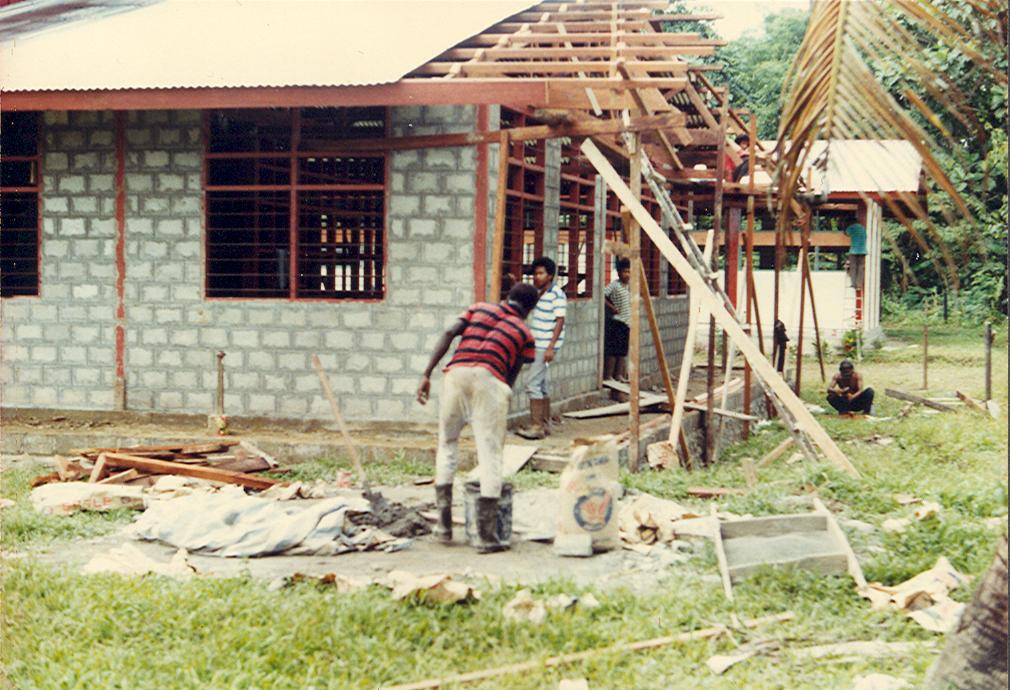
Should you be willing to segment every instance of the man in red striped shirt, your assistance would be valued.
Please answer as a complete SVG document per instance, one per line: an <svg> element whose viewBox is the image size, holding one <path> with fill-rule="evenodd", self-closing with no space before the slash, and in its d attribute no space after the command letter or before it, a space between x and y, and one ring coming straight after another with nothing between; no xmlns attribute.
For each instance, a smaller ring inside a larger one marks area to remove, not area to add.
<svg viewBox="0 0 1010 690"><path fill-rule="evenodd" d="M524 321L539 299L539 293L531 284L519 283L511 289L506 300L500 304L478 303L471 305L437 342L417 392L417 401L424 406L430 394L430 376L457 336L461 339L445 370L439 413L439 436L436 460L436 500L439 516L435 533L444 543L452 541L452 484L458 462L458 438L468 420L474 434L479 466L481 495L478 501L478 553L489 553L509 548L500 542L497 532L498 503L502 488L502 454L511 389L523 364L534 361L535 353L534 337Z"/></svg>

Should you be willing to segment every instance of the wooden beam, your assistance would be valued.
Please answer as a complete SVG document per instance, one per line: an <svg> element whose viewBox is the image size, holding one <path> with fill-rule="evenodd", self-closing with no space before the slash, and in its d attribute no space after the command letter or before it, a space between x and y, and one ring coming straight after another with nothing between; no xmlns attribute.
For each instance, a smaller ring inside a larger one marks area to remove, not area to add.
<svg viewBox="0 0 1010 690"><path fill-rule="evenodd" d="M274 480L242 473L199 465L192 465L139 457L120 453L105 453L104 457L108 466L117 467L125 467L152 474L170 474L194 477L207 480L240 485L245 487L259 490L269 488L279 482Z"/></svg>
<svg viewBox="0 0 1010 690"><path fill-rule="evenodd" d="M454 74L454 77L491 76L514 74L532 75L537 74L548 74L603 73L609 75L613 69L613 64L609 61L597 61L577 60L569 62L555 62L524 60L518 61L473 62L431 62L419 68L412 74L419 75L441 75ZM628 62L629 67L636 70L636 76L640 77L655 72L659 72L683 75L688 72L688 63L681 60L651 61L640 61L634 60Z"/></svg>
<svg viewBox="0 0 1010 690"><path fill-rule="evenodd" d="M850 246L850 240L844 232L826 231L810 232L808 242L811 247L846 249ZM775 231L753 231L753 247L775 247ZM783 241L784 246L798 248L802 247L802 236L798 233L790 233ZM703 246L705 238L703 231L693 231L692 236L699 246Z"/></svg>
<svg viewBox="0 0 1010 690"><path fill-rule="evenodd" d="M634 473L639 470L640 434L639 404L640 384L640 356L641 295L642 271L632 269L630 286L631 300L628 367L628 374L631 385L629 439L629 469ZM641 136L637 133L633 135L629 150L632 155L629 174L631 187L629 191L633 200L637 203L641 197L641 161L640 156ZM630 213L627 217L630 221L626 226L631 253L631 266L641 265L641 236L639 224Z"/></svg>
<svg viewBox="0 0 1010 690"><path fill-rule="evenodd" d="M942 412L955 412L956 408L948 405L896 389L885 388L885 394L889 397L917 404L923 405Z"/></svg>
<svg viewBox="0 0 1010 690"><path fill-rule="evenodd" d="M795 419L796 426L810 437L831 463L852 476L860 476L858 470L853 466L826 432L817 422L801 400L796 397L746 334L734 317L711 291L705 280L676 248L657 223L634 196L629 188L591 140L587 139L583 142L581 149L623 204L628 208L662 254L670 262L690 288L698 290L700 303L715 315L717 321L751 364L754 371L767 385Z"/></svg>
<svg viewBox="0 0 1010 690"><path fill-rule="evenodd" d="M524 59L533 60L574 58L578 59L607 58L605 59L669 58L691 55L705 56L714 54L716 48L709 46L683 45L674 47L661 46L657 47L649 46L615 48L595 46L576 46L570 47L502 47L480 48L454 48L438 56L438 60L450 61L471 59L478 57L494 60L511 59ZM703 65L690 64L689 70L694 71Z"/></svg>

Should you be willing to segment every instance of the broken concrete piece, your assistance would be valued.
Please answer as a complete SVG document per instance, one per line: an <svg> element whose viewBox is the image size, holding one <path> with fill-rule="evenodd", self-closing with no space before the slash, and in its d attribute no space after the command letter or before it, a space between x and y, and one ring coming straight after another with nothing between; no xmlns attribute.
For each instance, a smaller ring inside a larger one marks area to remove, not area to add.
<svg viewBox="0 0 1010 690"><path fill-rule="evenodd" d="M913 687L907 681L887 674L874 673L867 675L858 677L850 690L902 690Z"/></svg>
<svg viewBox="0 0 1010 690"><path fill-rule="evenodd" d="M619 535L625 544L640 544L669 543L678 535L674 528L674 523L688 519L701 517L698 513L675 502L643 493L621 509L618 519Z"/></svg>
<svg viewBox="0 0 1010 690"><path fill-rule="evenodd" d="M892 587L873 582L859 590L860 594L871 601L874 609L890 607L904 612L923 627L933 632L946 633L955 625L965 605L949 599L949 592L956 588L966 586L970 583L970 578L958 572L945 557L940 557L934 567Z"/></svg>
<svg viewBox="0 0 1010 690"><path fill-rule="evenodd" d="M926 502L914 511L914 516L916 520L921 521L933 518L939 518L941 507L937 502Z"/></svg>
<svg viewBox="0 0 1010 690"><path fill-rule="evenodd" d="M891 518L884 521L881 526L884 531L888 532L901 533L905 531L911 523L911 520L907 518Z"/></svg>
<svg viewBox="0 0 1010 690"><path fill-rule="evenodd" d="M579 679L562 679L559 683L558 690L591 690L588 682L584 677Z"/></svg>
<svg viewBox="0 0 1010 690"><path fill-rule="evenodd" d="M465 602L480 599L480 593L472 587L464 583L452 580L451 574L437 574L422 576L417 576L404 571L392 571L387 576L387 584L392 590L393 598L399 600L408 600L420 603L432 603L439 604Z"/></svg>
<svg viewBox="0 0 1010 690"><path fill-rule="evenodd" d="M545 620L547 612L544 602L535 600L528 589L522 589L503 607L503 615L505 619L515 622L527 622L539 624Z"/></svg>
<svg viewBox="0 0 1010 690"><path fill-rule="evenodd" d="M122 508L137 510L142 510L147 506L142 487L94 484L86 482L46 483L32 490L31 501L35 509L42 513L56 515L69 515L79 510L103 512Z"/></svg>
<svg viewBox="0 0 1010 690"><path fill-rule="evenodd" d="M184 549L179 549L169 562L159 562L149 558L135 546L128 543L102 554L94 556L82 569L83 574L111 573L129 576L139 576L154 574L186 580L190 578L198 571L188 562L188 552Z"/></svg>

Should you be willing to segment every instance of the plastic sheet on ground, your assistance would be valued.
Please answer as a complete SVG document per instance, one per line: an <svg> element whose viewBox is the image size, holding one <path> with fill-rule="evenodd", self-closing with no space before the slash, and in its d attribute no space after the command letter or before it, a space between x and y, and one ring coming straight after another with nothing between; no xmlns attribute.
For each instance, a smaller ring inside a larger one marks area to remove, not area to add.
<svg viewBox="0 0 1010 690"><path fill-rule="evenodd" d="M156 502L127 529L128 534L138 539L159 541L194 552L223 557L252 557L278 554L293 555L334 555L347 552L377 549L396 550L408 546L412 540L397 539L377 528L356 526L344 520L346 511L365 512L370 510L369 502L360 496L326 499L308 506L299 503L266 501L250 496L229 493L185 495L173 500Z"/></svg>
<svg viewBox="0 0 1010 690"><path fill-rule="evenodd" d="M81 569L83 574L113 573L130 576L138 576L153 574L186 580L191 578L197 572L195 567L188 562L186 549L179 549L169 562L156 561L148 557L132 544L125 544L95 556Z"/></svg>

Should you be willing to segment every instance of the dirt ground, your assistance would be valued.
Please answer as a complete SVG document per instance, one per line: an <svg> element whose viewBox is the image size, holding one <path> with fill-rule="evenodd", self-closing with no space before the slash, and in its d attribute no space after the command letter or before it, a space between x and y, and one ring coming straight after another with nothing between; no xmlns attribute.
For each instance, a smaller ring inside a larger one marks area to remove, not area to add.
<svg viewBox="0 0 1010 690"><path fill-rule="evenodd" d="M533 585L554 578L570 579L577 586L593 585L603 587L622 585L645 590L655 586L658 580L677 573L666 566L685 560L704 545L700 542L675 542L673 547L659 546L649 556L621 549L582 558L556 556L550 543L530 540L553 533L553 506L556 501L557 489L535 489L516 493L513 498L513 533L511 550L502 553L479 555L465 541L464 526L457 524L452 545L443 545L430 535L418 537L409 548L392 553L376 552L348 553L336 556L275 556L251 558L224 558L191 553L188 560L201 574L226 577L247 576L272 582L298 573L317 576L326 574L383 579L390 571L399 570L418 575L445 573L467 580ZM118 532L100 537L50 543L19 554L6 554L7 557L30 556L40 562L78 570L94 557L129 542L152 560L166 562L177 552L175 548L162 543L135 541ZM432 488L428 486L375 487L386 498L409 507L429 506L432 499ZM461 479L457 479L453 514L458 520L463 516ZM298 501L307 506L315 501L309 499ZM710 577L716 582L719 576L713 573Z"/></svg>

